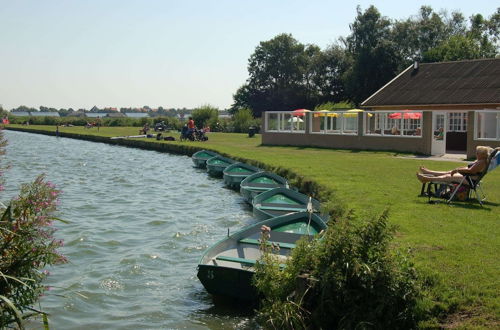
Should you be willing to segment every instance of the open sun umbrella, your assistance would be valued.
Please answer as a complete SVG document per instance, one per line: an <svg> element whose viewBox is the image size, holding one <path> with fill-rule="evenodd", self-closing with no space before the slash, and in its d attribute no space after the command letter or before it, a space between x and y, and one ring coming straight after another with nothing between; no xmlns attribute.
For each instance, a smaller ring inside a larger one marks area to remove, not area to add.
<svg viewBox="0 0 500 330"><path fill-rule="evenodd" d="M360 109L351 109L345 112L344 117L355 117L360 113L364 112L364 110ZM373 115L370 113L367 115L370 117Z"/></svg>
<svg viewBox="0 0 500 330"><path fill-rule="evenodd" d="M315 118L320 117L337 117L337 114L333 112L330 112L330 110L318 110L320 111L315 111L314 116Z"/></svg>
<svg viewBox="0 0 500 330"><path fill-rule="evenodd" d="M405 119L419 119L422 117L422 113L416 112L412 112L412 110L402 110L402 112L388 114L388 118L393 119L401 119L403 115L404 120Z"/></svg>
<svg viewBox="0 0 500 330"><path fill-rule="evenodd" d="M310 110L304 109L295 109L297 110L293 110L292 113L293 116L298 116L300 117L305 116L306 112L310 112Z"/></svg>

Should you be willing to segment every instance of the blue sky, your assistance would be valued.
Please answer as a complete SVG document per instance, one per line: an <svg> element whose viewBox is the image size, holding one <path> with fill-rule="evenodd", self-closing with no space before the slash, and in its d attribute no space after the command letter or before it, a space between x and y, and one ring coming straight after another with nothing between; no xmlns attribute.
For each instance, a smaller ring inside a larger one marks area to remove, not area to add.
<svg viewBox="0 0 500 330"><path fill-rule="evenodd" d="M499 4L490 0L467 1L447 0L421 2L413 1L355 1L298 0L288 1L263 0L147 1L108 0L64 1L11 1L0 0L0 104L7 109L23 105L35 107L50 106L58 108L125 107L182 107L193 108L207 103L222 109L231 106L233 93L247 79L247 61L260 41L268 40L281 33L290 33L303 44L315 44L323 48L333 43L341 36L347 36L358 5L364 10L373 3L384 16L394 19L404 19L417 14L421 5L429 5L437 11L444 9L448 11L459 10L467 17L478 12L487 17L494 13Z"/></svg>

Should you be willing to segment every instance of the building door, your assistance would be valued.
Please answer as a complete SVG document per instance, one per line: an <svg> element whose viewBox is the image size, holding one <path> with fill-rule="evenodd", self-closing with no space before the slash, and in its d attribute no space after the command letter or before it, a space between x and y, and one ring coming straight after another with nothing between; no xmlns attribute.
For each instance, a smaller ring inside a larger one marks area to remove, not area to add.
<svg viewBox="0 0 500 330"><path fill-rule="evenodd" d="M431 155L442 155L446 153L446 132L447 114L444 112L439 112L435 111L432 113L433 115L432 123L433 133L431 149Z"/></svg>
<svg viewBox="0 0 500 330"><path fill-rule="evenodd" d="M447 122L448 124L446 128L446 152L465 152L467 148L467 112L447 112Z"/></svg>

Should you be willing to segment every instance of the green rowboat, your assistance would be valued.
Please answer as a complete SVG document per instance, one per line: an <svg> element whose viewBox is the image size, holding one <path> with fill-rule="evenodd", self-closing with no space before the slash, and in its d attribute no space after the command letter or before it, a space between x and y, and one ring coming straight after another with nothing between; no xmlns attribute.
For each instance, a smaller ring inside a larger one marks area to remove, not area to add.
<svg viewBox="0 0 500 330"><path fill-rule="evenodd" d="M206 161L211 158L217 156L218 154L212 151L206 150L202 150L197 152L192 155L192 160L194 164L195 167L200 168L206 168Z"/></svg>
<svg viewBox="0 0 500 330"><path fill-rule="evenodd" d="M252 201L255 196L261 193L272 189L281 187L285 188L289 188L288 181L284 178L273 173L269 172L259 172L246 177L240 184L240 193L249 204L252 204Z"/></svg>
<svg viewBox="0 0 500 330"><path fill-rule="evenodd" d="M261 169L244 163L239 162L231 165L227 167L223 170L223 179L225 184L229 187L233 189L239 189L241 181L247 177L253 174L261 171Z"/></svg>
<svg viewBox="0 0 500 330"><path fill-rule="evenodd" d="M223 175L223 170L228 166L234 163L235 163L235 161L231 159L218 155L211 158L206 161L206 165L207 171L210 176L217 177L222 177Z"/></svg>
<svg viewBox="0 0 500 330"><path fill-rule="evenodd" d="M260 249L261 227L265 225L271 228L269 242L279 246L279 250L274 252L280 260L280 264L285 264L298 239L305 237L311 238L326 228L326 224L318 215L302 212L269 219L255 224L237 232L220 241L205 251L199 263L197 276L208 292L213 295L230 297L242 300L255 300L258 296L255 288L252 284L252 278L255 271L254 267L263 254Z"/></svg>
<svg viewBox="0 0 500 330"><path fill-rule="evenodd" d="M253 198L253 214L257 219L262 220L287 214L291 213L307 211L310 197L291 189L283 188L274 188L258 195ZM311 202L312 212L319 213L320 207L319 201L311 198Z"/></svg>

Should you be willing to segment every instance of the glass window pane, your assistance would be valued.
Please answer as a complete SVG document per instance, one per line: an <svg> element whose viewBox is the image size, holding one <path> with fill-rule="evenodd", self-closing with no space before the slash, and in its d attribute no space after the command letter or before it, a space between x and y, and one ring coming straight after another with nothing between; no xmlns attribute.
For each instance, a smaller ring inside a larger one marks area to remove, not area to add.
<svg viewBox="0 0 500 330"><path fill-rule="evenodd" d="M267 117L267 130L270 131L274 131L278 130L278 114L274 113L266 113Z"/></svg>
<svg viewBox="0 0 500 330"><path fill-rule="evenodd" d="M497 119L500 113L494 112L481 112L483 113L478 113L477 117L478 119L476 124L477 138L488 139L497 139L498 137L497 135L499 123Z"/></svg>

